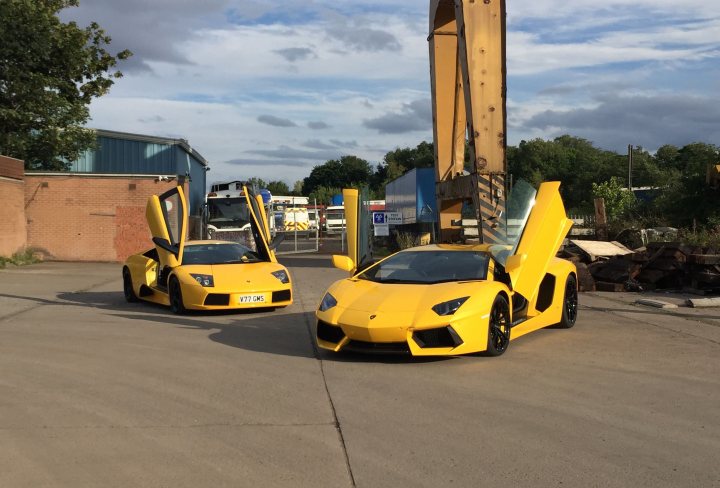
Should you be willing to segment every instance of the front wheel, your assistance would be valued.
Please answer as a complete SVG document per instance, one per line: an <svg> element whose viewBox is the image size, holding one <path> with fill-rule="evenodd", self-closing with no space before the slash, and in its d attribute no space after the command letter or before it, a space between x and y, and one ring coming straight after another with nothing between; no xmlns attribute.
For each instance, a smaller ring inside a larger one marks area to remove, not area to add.
<svg viewBox="0 0 720 488"><path fill-rule="evenodd" d="M503 295L498 295L495 299L492 306L489 318L488 340L487 349L485 353L488 356L500 356L507 350L510 340L511 326L509 305L507 300Z"/></svg>
<svg viewBox="0 0 720 488"><path fill-rule="evenodd" d="M130 270L126 267L125 267L122 274L123 276L123 288L124 294L126 301L130 303L137 302L138 298L134 290Z"/></svg>
<svg viewBox="0 0 720 488"><path fill-rule="evenodd" d="M573 327L577 319L578 305L578 296L577 281L574 275L570 274L567 278L565 288L561 321L557 325L558 328L565 328L567 329Z"/></svg>
<svg viewBox="0 0 720 488"><path fill-rule="evenodd" d="M182 314L186 312L186 308L184 306L180 284L177 278L173 276L170 280L169 285L169 298L171 311L176 314Z"/></svg>

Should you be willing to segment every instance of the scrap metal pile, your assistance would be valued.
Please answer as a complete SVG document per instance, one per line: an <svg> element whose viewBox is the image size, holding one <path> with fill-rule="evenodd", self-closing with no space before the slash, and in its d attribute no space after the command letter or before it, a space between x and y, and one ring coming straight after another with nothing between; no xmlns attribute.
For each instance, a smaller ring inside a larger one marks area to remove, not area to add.
<svg viewBox="0 0 720 488"><path fill-rule="evenodd" d="M682 289L686 291L703 295L720 292L720 249L689 246L681 242L654 242L633 251L616 242L605 242L572 240L557 256L573 261L577 265L580 291L640 291L660 289Z"/></svg>

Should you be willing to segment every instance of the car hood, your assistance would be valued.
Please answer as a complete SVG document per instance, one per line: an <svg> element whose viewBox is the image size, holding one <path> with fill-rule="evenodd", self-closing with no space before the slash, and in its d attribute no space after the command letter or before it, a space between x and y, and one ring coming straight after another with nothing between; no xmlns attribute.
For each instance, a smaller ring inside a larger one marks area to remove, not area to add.
<svg viewBox="0 0 720 488"><path fill-rule="evenodd" d="M328 291L338 300L338 306L350 310L375 313L380 312L416 312L424 308L429 308L436 304L453 299L472 295L481 291L487 282L481 281L452 282L432 284L385 284L365 280L347 279L336 283Z"/></svg>
<svg viewBox="0 0 720 488"><path fill-rule="evenodd" d="M214 284L216 289L225 289L236 288L240 284L246 285L252 288L260 288L277 287L282 286L279 280L270 273L276 271L283 270L287 271L283 266L277 263L267 262L258 262L256 263L226 264L202 265L183 265L183 270L188 273L209 274L213 276Z"/></svg>

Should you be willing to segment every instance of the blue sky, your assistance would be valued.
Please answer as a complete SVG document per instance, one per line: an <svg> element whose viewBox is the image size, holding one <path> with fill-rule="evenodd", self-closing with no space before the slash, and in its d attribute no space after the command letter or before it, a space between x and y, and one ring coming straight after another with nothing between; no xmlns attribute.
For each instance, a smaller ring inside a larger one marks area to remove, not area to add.
<svg viewBox="0 0 720 488"><path fill-rule="evenodd" d="M92 103L90 127L186 139L211 162L210 180L260 178L285 181L290 185L306 176L313 166L345 154L359 155L376 165L387 151L432 139L427 47L428 1L395 0L355 1L343 0L291 0L270 2L249 0L125 0L80 0L80 7L66 10L62 17L84 24L97 20L113 39L113 49L129 49L136 54L120 67L124 74L108 95ZM599 147L621 151L630 143L653 150L665 143L681 145L696 141L720 144L720 3L706 0L615 0L597 1L508 0L508 143L539 137L550 138L567 133L589 139Z"/></svg>

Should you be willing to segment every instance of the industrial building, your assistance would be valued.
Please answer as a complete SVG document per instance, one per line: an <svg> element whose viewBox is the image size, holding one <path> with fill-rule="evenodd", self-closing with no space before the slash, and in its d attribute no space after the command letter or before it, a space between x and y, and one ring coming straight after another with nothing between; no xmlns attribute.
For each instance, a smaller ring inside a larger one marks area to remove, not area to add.
<svg viewBox="0 0 720 488"><path fill-rule="evenodd" d="M79 261L122 261L129 255L151 246L149 230L145 218L145 205L149 195L163 192L179 184L184 186L189 199L191 231L198 222L204 199L208 162L184 140L102 130L97 130L97 145L71 163L68 171L58 172L26 171L20 180L13 169L12 179L6 178L3 183L16 191L2 194L2 208L23 208L25 226L13 225L14 238L6 238L2 254L6 255L25 247L34 249L47 259ZM12 195L23 195L24 201L16 205L4 201ZM6 159L6 165L18 165L13 160Z"/></svg>

